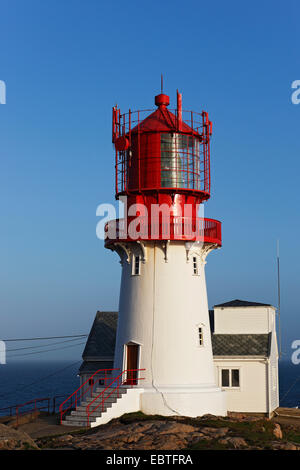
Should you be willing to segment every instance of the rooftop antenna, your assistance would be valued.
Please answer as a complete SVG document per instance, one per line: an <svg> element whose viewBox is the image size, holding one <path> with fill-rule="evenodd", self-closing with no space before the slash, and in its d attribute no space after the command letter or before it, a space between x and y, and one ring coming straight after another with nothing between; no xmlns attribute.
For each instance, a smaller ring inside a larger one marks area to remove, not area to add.
<svg viewBox="0 0 300 470"><path fill-rule="evenodd" d="M163 74L161 74L161 94L163 94Z"/></svg>
<svg viewBox="0 0 300 470"><path fill-rule="evenodd" d="M279 343L279 359L281 358L282 354L282 343L281 332L280 313L281 302L280 293L280 259L279 244L279 240L277 240L277 280L278 300L278 323Z"/></svg>

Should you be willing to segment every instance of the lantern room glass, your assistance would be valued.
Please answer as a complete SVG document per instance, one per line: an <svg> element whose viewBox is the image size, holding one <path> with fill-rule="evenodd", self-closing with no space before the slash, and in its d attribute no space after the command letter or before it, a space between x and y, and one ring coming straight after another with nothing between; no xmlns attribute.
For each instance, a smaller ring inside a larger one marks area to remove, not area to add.
<svg viewBox="0 0 300 470"><path fill-rule="evenodd" d="M163 133L161 136L161 187L168 188L185 188L197 190L201 190L200 156L200 146L199 139L192 135L172 133Z"/></svg>

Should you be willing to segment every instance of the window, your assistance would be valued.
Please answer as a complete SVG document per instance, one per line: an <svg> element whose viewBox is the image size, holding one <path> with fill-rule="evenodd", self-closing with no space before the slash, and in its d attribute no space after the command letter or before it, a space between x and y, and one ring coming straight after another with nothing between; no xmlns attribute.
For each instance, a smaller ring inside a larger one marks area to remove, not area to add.
<svg viewBox="0 0 300 470"><path fill-rule="evenodd" d="M139 255L135 255L134 254L133 259L132 274L135 275L139 275L140 273L140 257Z"/></svg>
<svg viewBox="0 0 300 470"><path fill-rule="evenodd" d="M201 327L199 327L198 330L198 335L199 345L202 346L203 346L203 331Z"/></svg>
<svg viewBox="0 0 300 470"><path fill-rule="evenodd" d="M199 138L191 135L175 134L161 134L161 187L169 187L186 188L200 190L203 184L201 177L200 162L200 142Z"/></svg>
<svg viewBox="0 0 300 470"><path fill-rule="evenodd" d="M221 386L230 388L239 387L240 385L240 373L239 369L222 369L221 372Z"/></svg>
<svg viewBox="0 0 300 470"><path fill-rule="evenodd" d="M93 379L89 379L89 382L88 382L90 386L93 386L94 384L94 380Z"/></svg>
<svg viewBox="0 0 300 470"><path fill-rule="evenodd" d="M198 275L198 271L197 258L195 257L193 257L193 273L194 275Z"/></svg>
<svg viewBox="0 0 300 470"><path fill-rule="evenodd" d="M231 372L227 369L222 369L222 387L229 387L229 372Z"/></svg>
<svg viewBox="0 0 300 470"><path fill-rule="evenodd" d="M234 387L239 387L239 370L237 369L232 369L231 372L231 386Z"/></svg>

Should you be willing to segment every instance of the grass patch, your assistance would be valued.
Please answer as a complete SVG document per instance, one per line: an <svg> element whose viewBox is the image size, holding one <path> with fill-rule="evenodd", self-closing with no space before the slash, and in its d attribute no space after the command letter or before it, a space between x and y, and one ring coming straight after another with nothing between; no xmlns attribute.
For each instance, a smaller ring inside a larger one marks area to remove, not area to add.
<svg viewBox="0 0 300 470"><path fill-rule="evenodd" d="M250 447L266 448L272 448L270 443L276 439L273 434L274 424L270 421L262 419L257 421L235 421L224 418L217 421L213 420L202 420L199 424L199 429L201 432L201 428L208 427L216 428L225 427L229 428L227 436L234 437L242 437ZM191 449L226 449L233 448L230 444L226 445L220 444L216 438L211 441L204 441L200 440L192 445Z"/></svg>
<svg viewBox="0 0 300 470"><path fill-rule="evenodd" d="M285 433L284 434L284 439L285 437L287 441L292 442L298 445L300 444L300 433L294 432L295 431L290 431Z"/></svg>
<svg viewBox="0 0 300 470"><path fill-rule="evenodd" d="M30 444L31 443L25 442L23 442L23 450L40 450L38 449Z"/></svg>
<svg viewBox="0 0 300 470"><path fill-rule="evenodd" d="M209 441L205 440L201 440L193 444L186 449L188 450L228 450L228 445L226 445L219 443L217 439L214 439Z"/></svg>
<svg viewBox="0 0 300 470"><path fill-rule="evenodd" d="M123 415L119 418L117 419L123 424L128 424L139 421L162 420L172 420L172 417L167 417L159 415L147 415L142 412L138 411L138 412L127 413Z"/></svg>
<svg viewBox="0 0 300 470"><path fill-rule="evenodd" d="M232 433L232 435L243 437L244 439L248 441L252 444L258 444L269 441L275 439L273 432L274 426L272 422L265 420L258 420L260 421L246 422L228 422L227 425Z"/></svg>

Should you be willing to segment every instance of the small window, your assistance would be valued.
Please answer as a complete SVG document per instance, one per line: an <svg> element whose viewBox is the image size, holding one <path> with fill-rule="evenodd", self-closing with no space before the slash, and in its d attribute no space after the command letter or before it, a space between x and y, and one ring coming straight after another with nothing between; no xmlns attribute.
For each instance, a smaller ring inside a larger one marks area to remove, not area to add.
<svg viewBox="0 0 300 470"><path fill-rule="evenodd" d="M195 257L193 257L193 273L194 275L198 275L198 271L197 258Z"/></svg>
<svg viewBox="0 0 300 470"><path fill-rule="evenodd" d="M94 380L93 379L89 379L89 382L88 382L90 386L94 385Z"/></svg>
<svg viewBox="0 0 300 470"><path fill-rule="evenodd" d="M100 384L98 385L104 385L104 379L99 379L98 383Z"/></svg>
<svg viewBox="0 0 300 470"><path fill-rule="evenodd" d="M231 372L231 377L232 381L231 386L234 387L239 387L239 370L237 369L232 369Z"/></svg>
<svg viewBox="0 0 300 470"><path fill-rule="evenodd" d="M239 369L222 369L221 374L221 381L222 387L235 388L240 386L240 373Z"/></svg>
<svg viewBox="0 0 300 470"><path fill-rule="evenodd" d="M198 330L198 335L199 345L202 346L203 346L203 331L201 327L199 327Z"/></svg>
<svg viewBox="0 0 300 470"><path fill-rule="evenodd" d="M222 387L229 387L229 370L227 369L222 369Z"/></svg>
<svg viewBox="0 0 300 470"><path fill-rule="evenodd" d="M133 265L132 274L135 275L139 275L140 273L140 256L138 255L134 255L133 258Z"/></svg>

